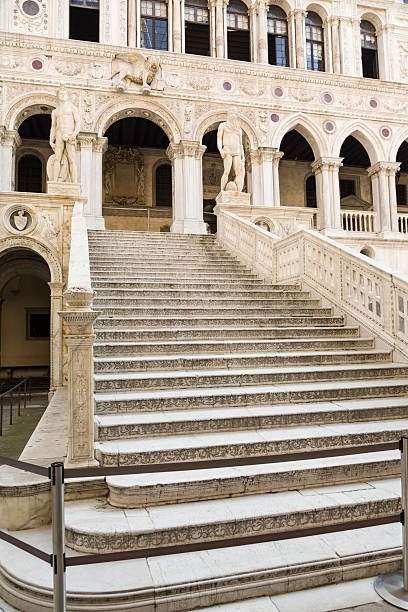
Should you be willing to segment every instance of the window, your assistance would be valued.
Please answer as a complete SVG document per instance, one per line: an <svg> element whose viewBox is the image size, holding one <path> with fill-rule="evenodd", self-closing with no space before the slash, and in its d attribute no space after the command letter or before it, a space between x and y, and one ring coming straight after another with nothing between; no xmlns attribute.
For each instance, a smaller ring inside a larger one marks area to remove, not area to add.
<svg viewBox="0 0 408 612"><path fill-rule="evenodd" d="M141 20L142 46L147 49L168 50L168 35L167 12L167 3L157 0L141 0Z"/></svg>
<svg viewBox="0 0 408 612"><path fill-rule="evenodd" d="M350 179L340 179L340 197L341 199L346 197L350 195L355 195L355 181Z"/></svg>
<svg viewBox="0 0 408 612"><path fill-rule="evenodd" d="M93 42L99 42L99 0L70 0L69 29L69 38L75 40L81 40Z"/></svg>
<svg viewBox="0 0 408 612"><path fill-rule="evenodd" d="M46 340L50 338L50 312L46 309L33 309L35 308L26 310L26 336L27 340Z"/></svg>
<svg viewBox="0 0 408 612"><path fill-rule="evenodd" d="M156 193L156 206L165 206L172 207L172 168L170 164L163 164L157 167L155 175Z"/></svg>
<svg viewBox="0 0 408 612"><path fill-rule="evenodd" d="M209 13L207 0L191 0L186 2L185 7L185 52L193 54L208 56L210 55L210 40Z"/></svg>
<svg viewBox="0 0 408 612"><path fill-rule="evenodd" d="M250 52L250 26L247 6L240 0L230 0L227 10L227 32L228 58L243 61L251 61Z"/></svg>
<svg viewBox="0 0 408 612"><path fill-rule="evenodd" d="M396 185L397 205L400 205L399 206L408 204L407 203L407 185L403 184L398 184Z"/></svg>
<svg viewBox="0 0 408 612"><path fill-rule="evenodd" d="M363 77L379 79L378 70L377 38L375 28L369 21L361 21L360 29L362 61L362 67Z"/></svg>
<svg viewBox="0 0 408 612"><path fill-rule="evenodd" d="M286 15L280 7L274 6L270 6L268 11L267 18L268 44L268 58L269 64L286 67L289 66L288 28Z"/></svg>
<svg viewBox="0 0 408 612"><path fill-rule="evenodd" d="M315 208L317 207L316 184L315 176L313 175L309 177L308 177L306 181L306 206Z"/></svg>
<svg viewBox="0 0 408 612"><path fill-rule="evenodd" d="M18 161L17 186L17 191L24 192L30 192L39 193L43 192L43 167L42 162L36 155L25 155Z"/></svg>
<svg viewBox="0 0 408 612"><path fill-rule="evenodd" d="M324 50L324 36L321 18L314 12L308 12L306 19L306 40L307 62L307 70L322 71L325 71Z"/></svg>

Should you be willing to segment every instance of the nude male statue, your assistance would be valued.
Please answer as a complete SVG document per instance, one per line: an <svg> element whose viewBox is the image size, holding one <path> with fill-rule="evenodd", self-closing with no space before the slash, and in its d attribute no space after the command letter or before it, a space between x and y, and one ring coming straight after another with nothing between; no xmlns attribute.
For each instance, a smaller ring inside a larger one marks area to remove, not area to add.
<svg viewBox="0 0 408 612"><path fill-rule="evenodd" d="M224 166L224 172L221 179L221 191L227 189L242 192L245 175L245 164L244 151L242 137L242 130L239 125L237 114L233 111L229 111L227 115L227 121L220 124L218 128L217 137L217 146L223 160ZM233 182L228 182L231 166L235 174Z"/></svg>
<svg viewBox="0 0 408 612"><path fill-rule="evenodd" d="M80 127L80 116L77 108L69 99L67 90L63 86L59 89L57 97L59 104L52 112L51 118L50 145L54 151L53 159L49 166L49 179L55 181L71 182L77 183L77 176L75 159L76 149L76 140Z"/></svg>

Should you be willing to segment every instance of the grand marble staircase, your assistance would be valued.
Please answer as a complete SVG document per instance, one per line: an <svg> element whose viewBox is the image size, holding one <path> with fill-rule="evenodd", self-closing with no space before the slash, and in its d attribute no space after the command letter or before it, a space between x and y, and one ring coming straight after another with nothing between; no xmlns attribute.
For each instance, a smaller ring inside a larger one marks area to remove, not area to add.
<svg viewBox="0 0 408 612"><path fill-rule="evenodd" d="M89 232L92 283L97 294L93 307L102 312L95 325L96 339L94 350L96 459L104 466L193 461L279 454L283 460L265 464L153 474L107 477L108 498L68 502L66 509L67 546L81 552L100 552L153 548L179 543L207 542L382 517L399 513L399 451L381 449L380 445L397 441L402 433L408 433L408 364L395 362L391 350L376 348L376 341L297 285L271 285L260 280L217 244L213 236L188 236L135 232ZM365 571L374 575L380 567L370 556ZM307 457L312 450L321 452L317 458ZM368 544L360 544L367 555ZM342 455L347 447L355 448Z"/></svg>

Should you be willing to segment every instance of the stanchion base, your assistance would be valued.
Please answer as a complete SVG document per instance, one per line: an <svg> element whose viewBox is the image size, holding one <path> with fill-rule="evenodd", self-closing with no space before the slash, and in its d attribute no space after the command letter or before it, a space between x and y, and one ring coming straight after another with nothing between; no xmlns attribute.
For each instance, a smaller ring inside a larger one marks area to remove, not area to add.
<svg viewBox="0 0 408 612"><path fill-rule="evenodd" d="M374 589L381 598L392 605L403 610L408 610L408 592L404 590L403 581L403 576L402 572L393 572L395 573L390 573L377 577L374 582Z"/></svg>

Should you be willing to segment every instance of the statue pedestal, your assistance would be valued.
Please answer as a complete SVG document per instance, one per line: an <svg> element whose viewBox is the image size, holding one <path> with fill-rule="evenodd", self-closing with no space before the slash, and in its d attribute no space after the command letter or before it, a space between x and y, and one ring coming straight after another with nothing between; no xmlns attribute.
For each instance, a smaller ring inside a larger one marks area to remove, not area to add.
<svg viewBox="0 0 408 612"><path fill-rule="evenodd" d="M230 207L231 206L247 207L250 206L250 202L251 194L242 192L234 191L221 191L216 197L216 201L217 205L226 206Z"/></svg>
<svg viewBox="0 0 408 612"><path fill-rule="evenodd" d="M64 182L58 181L47 181L47 193L51 195L58 195L74 197L80 197L81 185L78 183Z"/></svg>

